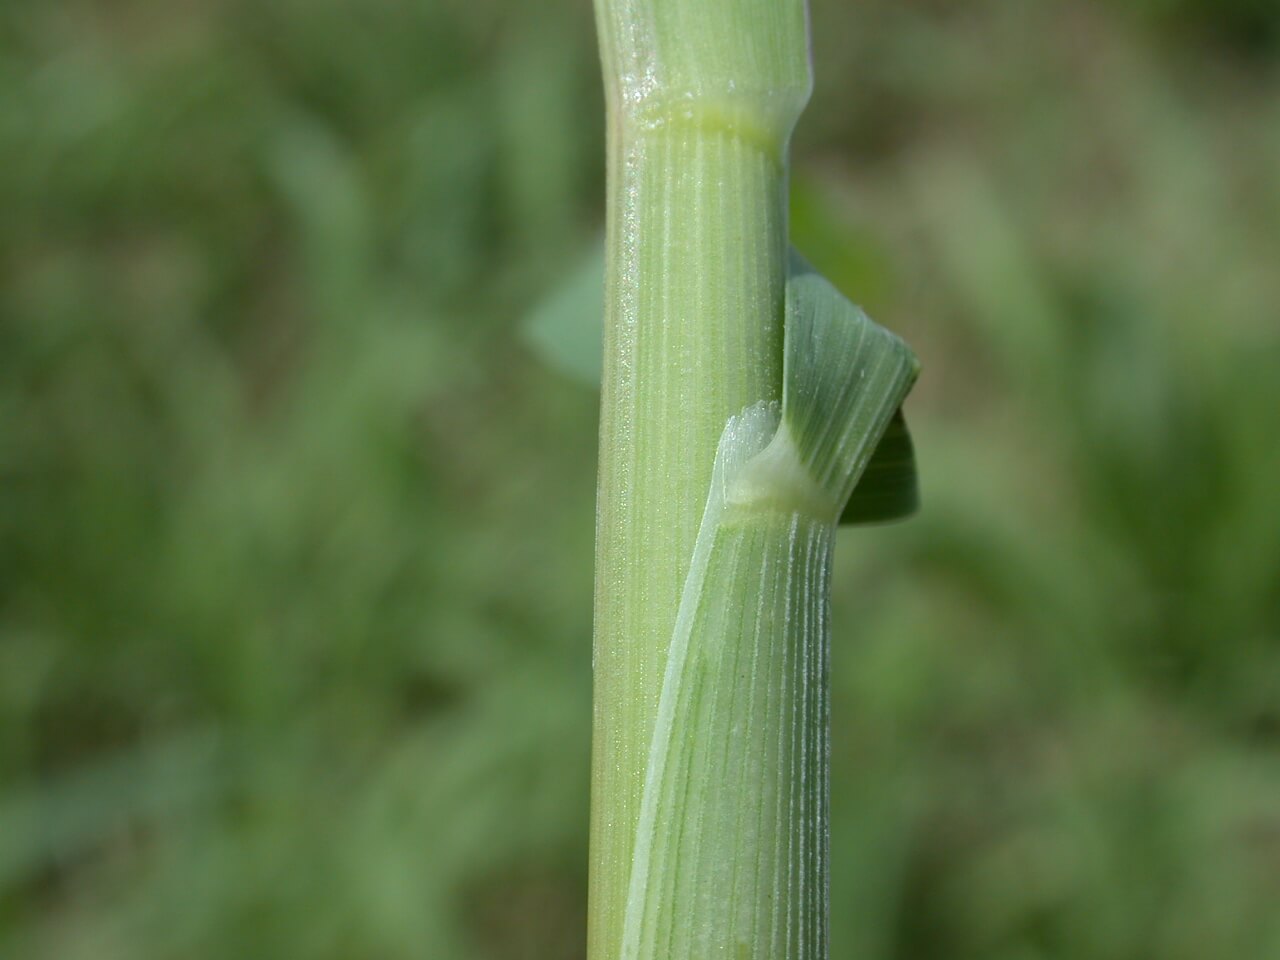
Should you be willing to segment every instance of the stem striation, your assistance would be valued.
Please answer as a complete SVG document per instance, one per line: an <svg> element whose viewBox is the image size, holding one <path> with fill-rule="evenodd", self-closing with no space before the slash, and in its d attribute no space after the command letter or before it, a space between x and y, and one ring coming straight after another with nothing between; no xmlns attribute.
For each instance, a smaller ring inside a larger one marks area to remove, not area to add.
<svg viewBox="0 0 1280 960"><path fill-rule="evenodd" d="M594 674L595 678L589 954L594 960L618 958L647 758L673 629L711 479L717 444L729 418L760 401L780 401L782 390L784 289L786 274L786 157L790 133L810 93L805 0L596 0L608 111L608 211L600 471L598 490Z"/></svg>
<svg viewBox="0 0 1280 960"><path fill-rule="evenodd" d="M730 420L721 437L708 499L673 632L648 759L630 877L621 954L623 960L689 960L715 956L777 960L823 960L827 952L829 583L836 520L918 370L915 358L900 340L870 322L820 278L798 270L789 283L783 408L762 401Z"/></svg>
<svg viewBox="0 0 1280 960"><path fill-rule="evenodd" d="M609 211L597 549L591 892L588 953L591 960L822 960L826 954L829 582L834 525L916 374L915 358L900 340L876 326L800 262L788 268L785 207L788 139L811 89L804 0L596 0L609 107Z"/></svg>

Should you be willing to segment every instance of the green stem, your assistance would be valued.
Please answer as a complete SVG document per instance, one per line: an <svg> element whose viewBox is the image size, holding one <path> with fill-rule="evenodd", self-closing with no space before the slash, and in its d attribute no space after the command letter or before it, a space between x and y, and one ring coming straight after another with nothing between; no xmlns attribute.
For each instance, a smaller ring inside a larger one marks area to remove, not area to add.
<svg viewBox="0 0 1280 960"><path fill-rule="evenodd" d="M777 960L825 960L827 948L827 881L829 582L835 525L918 370L907 345L873 323L799 262L787 283L783 403L759 401L728 420L719 442L707 499L677 611L641 787L619 955L623 960L695 960L715 956Z"/></svg>
<svg viewBox="0 0 1280 960"><path fill-rule="evenodd" d="M644 781L667 657L711 479L717 444L729 418L760 401L779 401L782 393L784 288L786 277L786 167L788 139L810 90L805 0L596 0L608 104L608 221L605 336L597 536L594 733L589 954L592 960L619 958Z"/></svg>
<svg viewBox="0 0 1280 960"><path fill-rule="evenodd" d="M902 341L876 326L798 259L788 270L785 229L786 149L790 131L809 91L804 9L800 0L632 0L599 2L610 110L610 208L596 599L596 695L589 956L594 960L822 960L826 957L829 586L834 528L917 373L916 359ZM876 517L905 503L893 482L912 461L902 425L857 515Z"/></svg>

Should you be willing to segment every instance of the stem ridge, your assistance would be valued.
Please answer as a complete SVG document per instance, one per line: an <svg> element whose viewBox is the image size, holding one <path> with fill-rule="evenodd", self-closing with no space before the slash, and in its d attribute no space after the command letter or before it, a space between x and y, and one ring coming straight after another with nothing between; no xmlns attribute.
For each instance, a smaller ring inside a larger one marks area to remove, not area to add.
<svg viewBox="0 0 1280 960"><path fill-rule="evenodd" d="M718 446L710 488L672 635L646 769L623 924L621 960L697 960L703 958L823 960L827 953L829 726L829 584L835 524L874 447L917 375L916 359L898 338L873 324L823 280L800 268L788 284L784 403L756 403L728 421Z"/></svg>

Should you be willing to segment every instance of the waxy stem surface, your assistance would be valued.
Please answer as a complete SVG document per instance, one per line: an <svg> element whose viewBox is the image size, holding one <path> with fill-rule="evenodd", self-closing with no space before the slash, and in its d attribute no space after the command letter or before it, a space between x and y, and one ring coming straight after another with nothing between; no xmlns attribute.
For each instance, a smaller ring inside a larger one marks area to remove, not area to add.
<svg viewBox="0 0 1280 960"><path fill-rule="evenodd" d="M803 0L597 0L609 111L609 210L597 548L589 955L592 960L677 960L707 957L818 958L825 954L828 585L834 525L853 485L916 373L910 352L801 266L789 274L785 218L787 143L811 87Z"/></svg>

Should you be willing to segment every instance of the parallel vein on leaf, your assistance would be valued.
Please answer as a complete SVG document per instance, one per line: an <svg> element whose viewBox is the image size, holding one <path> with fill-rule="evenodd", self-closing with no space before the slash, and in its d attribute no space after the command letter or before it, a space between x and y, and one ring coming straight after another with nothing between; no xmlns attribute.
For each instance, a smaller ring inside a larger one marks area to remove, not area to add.
<svg viewBox="0 0 1280 960"><path fill-rule="evenodd" d="M689 960L745 954L765 960L824 960L826 949L828 737L828 590L834 527L853 488L917 374L916 358L898 338L875 325L823 280L801 266L787 288L783 405L757 403L731 419L721 435L706 503L676 616L645 774L623 929L622 960Z"/></svg>

